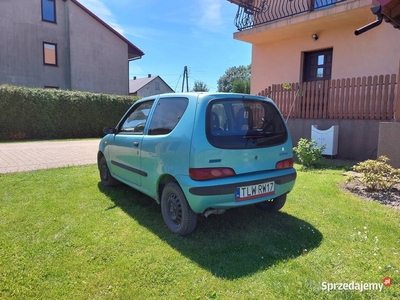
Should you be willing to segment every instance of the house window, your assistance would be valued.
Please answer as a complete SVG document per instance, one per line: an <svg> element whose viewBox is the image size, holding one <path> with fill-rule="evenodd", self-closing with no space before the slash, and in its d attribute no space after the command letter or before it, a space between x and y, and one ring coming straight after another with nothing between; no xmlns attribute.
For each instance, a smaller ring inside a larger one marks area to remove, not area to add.
<svg viewBox="0 0 400 300"><path fill-rule="evenodd" d="M316 51L312 52L308 52L304 53L303 78L303 82L325 80L331 80L332 61L333 49L326 49L324 50Z"/></svg>
<svg viewBox="0 0 400 300"><path fill-rule="evenodd" d="M160 83L159 82L155 82L155 90L160 90Z"/></svg>
<svg viewBox="0 0 400 300"><path fill-rule="evenodd" d="M56 15L55 0L42 0L42 19L43 21L54 22L55 24L56 20Z"/></svg>
<svg viewBox="0 0 400 300"><path fill-rule="evenodd" d="M57 66L57 44L43 42L43 61L45 65L48 65Z"/></svg>
<svg viewBox="0 0 400 300"><path fill-rule="evenodd" d="M330 7L334 6L336 1L334 0L314 0L314 10L316 10Z"/></svg>

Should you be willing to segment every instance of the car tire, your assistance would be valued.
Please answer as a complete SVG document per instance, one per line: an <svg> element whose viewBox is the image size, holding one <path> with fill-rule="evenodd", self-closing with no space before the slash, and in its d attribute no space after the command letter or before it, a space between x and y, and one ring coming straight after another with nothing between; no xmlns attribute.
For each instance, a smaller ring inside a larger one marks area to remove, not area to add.
<svg viewBox="0 0 400 300"><path fill-rule="evenodd" d="M105 157L103 156L100 160L99 165L99 169L100 177L102 184L106 187L115 186L119 184L119 182L111 176Z"/></svg>
<svg viewBox="0 0 400 300"><path fill-rule="evenodd" d="M255 206L259 209L267 211L275 212L280 210L284 205L286 201L286 198L287 194L283 194L283 195L277 197L273 199L259 203L256 203Z"/></svg>
<svg viewBox="0 0 400 300"><path fill-rule="evenodd" d="M161 208L162 214L165 224L169 230L176 234L181 235L186 235L194 231L196 227L197 223L197 214L193 212L188 203L184 194L178 184L174 182L168 182L165 186L162 192L161 203Z"/></svg>

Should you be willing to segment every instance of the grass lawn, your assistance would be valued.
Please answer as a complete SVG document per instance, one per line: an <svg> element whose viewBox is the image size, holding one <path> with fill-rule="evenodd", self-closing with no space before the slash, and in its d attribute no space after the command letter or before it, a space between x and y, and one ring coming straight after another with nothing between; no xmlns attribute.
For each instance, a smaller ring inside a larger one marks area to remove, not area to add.
<svg viewBox="0 0 400 300"><path fill-rule="evenodd" d="M344 180L341 169L328 169L309 171L299 170L295 187L281 212L273 214L260 211L252 206L227 211L224 215L213 215L208 218L200 217L196 232L186 237L174 236L164 225L159 206L151 199L127 187L103 188L100 184L96 165L4 175L0 176L0 299L394 299L400 297L400 212L373 202L366 202L340 190L337 185ZM369 283L380 284L386 276L394 282L381 290L350 290ZM335 283L346 283L330 292Z"/></svg>

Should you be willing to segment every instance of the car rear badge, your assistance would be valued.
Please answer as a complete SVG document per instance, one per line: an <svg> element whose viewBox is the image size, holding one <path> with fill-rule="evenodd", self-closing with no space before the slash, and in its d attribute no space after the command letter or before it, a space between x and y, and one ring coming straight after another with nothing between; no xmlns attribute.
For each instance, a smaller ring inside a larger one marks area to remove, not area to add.
<svg viewBox="0 0 400 300"><path fill-rule="evenodd" d="M286 148L282 147L281 152L280 151L279 156L284 156L288 154L287 150L286 152L285 149Z"/></svg>

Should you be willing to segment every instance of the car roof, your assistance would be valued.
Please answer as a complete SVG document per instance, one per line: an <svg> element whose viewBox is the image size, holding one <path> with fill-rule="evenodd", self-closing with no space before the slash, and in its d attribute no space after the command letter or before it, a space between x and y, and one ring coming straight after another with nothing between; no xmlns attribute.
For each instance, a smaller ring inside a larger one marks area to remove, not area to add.
<svg viewBox="0 0 400 300"><path fill-rule="evenodd" d="M155 95L140 99L139 101L144 101L152 99L156 99L160 97L178 97L197 98L195 99L202 98L207 98L207 99L215 97L216 98L225 98L229 97L236 98L247 98L264 100L268 99L268 100L272 101L271 99L266 97L262 96L247 94L234 93L222 92L180 92L178 93L168 93Z"/></svg>

